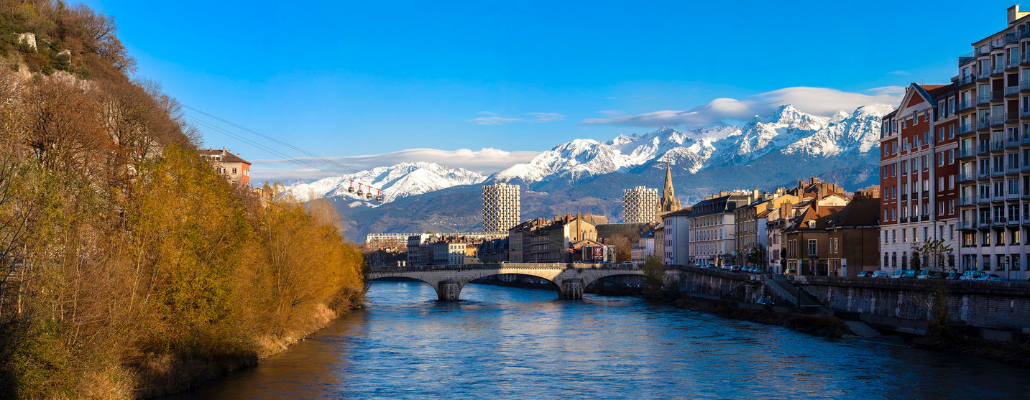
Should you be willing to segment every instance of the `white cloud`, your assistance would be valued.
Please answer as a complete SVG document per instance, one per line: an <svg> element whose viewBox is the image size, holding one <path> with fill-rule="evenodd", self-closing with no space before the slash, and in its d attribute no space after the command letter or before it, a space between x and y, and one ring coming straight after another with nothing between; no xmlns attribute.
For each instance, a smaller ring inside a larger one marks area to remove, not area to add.
<svg viewBox="0 0 1030 400"><path fill-rule="evenodd" d="M461 149L450 151L444 150L420 148L381 154L344 157L328 157L329 162L313 158L282 159L272 160L253 160L251 174L255 182L267 181L284 181L317 179L333 176L338 176L382 166L389 166L404 162L431 162L453 168L463 168L483 174L490 174L520 163L527 163L540 152L530 151L507 151L490 148L485 148L478 151L467 149ZM342 169L337 163L348 167Z"/></svg>
<svg viewBox="0 0 1030 400"><path fill-rule="evenodd" d="M618 110L602 110L597 112L607 115L619 115L623 114L623 112Z"/></svg>
<svg viewBox="0 0 1030 400"><path fill-rule="evenodd" d="M540 123L565 119L565 115L556 113L548 113L536 112L526 113L530 118L506 117L499 116L495 113L487 111L482 111L477 114L487 115L483 117L479 117L465 121L482 125L500 125L511 122L523 122Z"/></svg>
<svg viewBox="0 0 1030 400"><path fill-rule="evenodd" d="M791 104L802 111L817 115L830 116L840 110L851 111L861 106L880 103L885 104L898 104L904 93L904 87L891 86L871 89L862 93L841 91L827 88L805 87L792 87L750 96L740 100L729 98L719 98L689 110L665 110L635 115L585 119L581 124L617 124L647 127L670 126L682 126L695 127L729 123L746 120L756 115L767 115L780 105Z"/></svg>

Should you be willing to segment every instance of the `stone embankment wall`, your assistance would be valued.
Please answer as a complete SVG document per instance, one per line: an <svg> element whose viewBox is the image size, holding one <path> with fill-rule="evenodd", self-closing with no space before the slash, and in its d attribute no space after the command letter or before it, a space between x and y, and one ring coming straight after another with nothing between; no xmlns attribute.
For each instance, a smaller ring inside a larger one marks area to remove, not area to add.
<svg viewBox="0 0 1030 400"><path fill-rule="evenodd" d="M793 280L830 309L898 320L921 321L923 324L913 325L913 329L917 331L928 319L928 310L932 304L932 293L936 283L943 283L950 293L948 299L949 319L952 324L1026 333L1030 333L1030 283L1014 282L949 281L937 282L929 280L898 279L850 278L799 276Z"/></svg>
<svg viewBox="0 0 1030 400"><path fill-rule="evenodd" d="M721 299L748 302L755 302L758 298L768 296L765 286L760 275L755 275L744 273L735 273L718 270L685 266L666 267L670 273L674 272L679 275L671 278L680 280L682 288L691 295L709 297L715 299Z"/></svg>

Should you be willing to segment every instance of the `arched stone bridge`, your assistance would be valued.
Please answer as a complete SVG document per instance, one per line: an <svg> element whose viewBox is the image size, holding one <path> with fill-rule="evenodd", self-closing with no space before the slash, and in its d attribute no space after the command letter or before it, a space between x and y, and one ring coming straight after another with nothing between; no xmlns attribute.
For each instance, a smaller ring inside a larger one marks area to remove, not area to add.
<svg viewBox="0 0 1030 400"><path fill-rule="evenodd" d="M557 285L560 299L582 299L584 288L600 278L621 275L644 275L640 267L633 265L608 264L554 263L498 263L494 264L471 264L372 268L367 279L371 281L387 278L407 278L425 282L434 287L440 301L457 301L462 288L472 280L495 275L514 274L531 276L547 280Z"/></svg>

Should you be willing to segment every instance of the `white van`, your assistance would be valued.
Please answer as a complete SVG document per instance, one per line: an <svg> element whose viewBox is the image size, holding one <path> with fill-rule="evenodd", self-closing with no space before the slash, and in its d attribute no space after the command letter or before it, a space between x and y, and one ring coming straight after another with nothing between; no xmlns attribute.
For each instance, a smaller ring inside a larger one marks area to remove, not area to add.
<svg viewBox="0 0 1030 400"><path fill-rule="evenodd" d="M890 278L890 274L886 271L880 270L873 271L873 272L871 276L873 278Z"/></svg>

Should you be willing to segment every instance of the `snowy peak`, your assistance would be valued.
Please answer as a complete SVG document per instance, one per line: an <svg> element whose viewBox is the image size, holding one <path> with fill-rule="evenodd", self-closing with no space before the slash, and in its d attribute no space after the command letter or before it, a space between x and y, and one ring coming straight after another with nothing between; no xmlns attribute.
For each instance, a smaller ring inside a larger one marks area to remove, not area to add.
<svg viewBox="0 0 1030 400"><path fill-rule="evenodd" d="M324 197L340 197L346 200L355 200L350 206L375 205L375 201L369 201L348 191L352 184L356 192L359 182L364 189L370 185L376 189L381 189L384 203L411 196L440 190L455 186L479 184L487 178L483 175L460 168L454 169L428 162L418 162L414 163L401 163L388 167L380 167L343 176L326 178L310 183L298 183L285 187L284 192L292 195L301 202Z"/></svg>
<svg viewBox="0 0 1030 400"><path fill-rule="evenodd" d="M853 154L864 155L877 146L881 118L895 107L880 104L861 107L851 113L841 110L829 118L807 114L788 104L779 107L766 118L758 116L741 126L727 126L689 130L681 132L665 127L643 135L621 135L606 143L580 139L560 145L539 155L529 163L519 164L497 173L492 178L498 181L521 180L527 182L546 181L558 178L567 178L573 181L614 172L624 172L632 168L660 164L677 165L693 173L712 167L735 165L746 165L766 155L777 152L787 155L839 156Z"/></svg>

